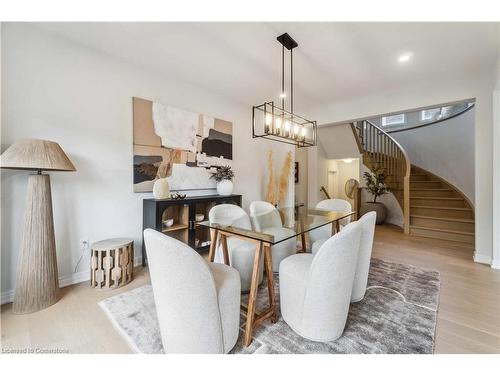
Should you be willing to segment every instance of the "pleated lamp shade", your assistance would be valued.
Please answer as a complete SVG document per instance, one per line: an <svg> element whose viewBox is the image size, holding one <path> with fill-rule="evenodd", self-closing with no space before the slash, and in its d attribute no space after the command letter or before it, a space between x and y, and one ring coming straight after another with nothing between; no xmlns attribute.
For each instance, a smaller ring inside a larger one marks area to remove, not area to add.
<svg viewBox="0 0 500 375"><path fill-rule="evenodd" d="M0 167L7 169L47 170L50 171L76 171L75 167L59 145L58 143L46 140L32 139L25 139L14 143L0 156Z"/></svg>

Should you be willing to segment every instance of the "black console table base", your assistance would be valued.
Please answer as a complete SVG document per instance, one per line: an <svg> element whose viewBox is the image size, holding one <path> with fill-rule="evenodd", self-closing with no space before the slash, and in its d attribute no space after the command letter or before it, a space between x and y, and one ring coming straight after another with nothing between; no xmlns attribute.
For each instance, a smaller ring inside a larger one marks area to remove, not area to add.
<svg viewBox="0 0 500 375"><path fill-rule="evenodd" d="M231 195L227 196L213 195L207 195L205 196L194 196L183 199L166 199L162 200L150 199L143 199L143 230L147 228L151 228L164 233L180 240L186 243L191 247L200 252L208 249L208 245L204 244L200 239L209 239L209 233L203 233L208 229L199 227L196 225L196 214L204 214L204 220L208 219L208 210L215 205L222 204L235 204L241 207L241 195ZM164 215L174 219L174 224L168 228L163 225ZM147 256L143 237L142 250L142 265L145 267Z"/></svg>

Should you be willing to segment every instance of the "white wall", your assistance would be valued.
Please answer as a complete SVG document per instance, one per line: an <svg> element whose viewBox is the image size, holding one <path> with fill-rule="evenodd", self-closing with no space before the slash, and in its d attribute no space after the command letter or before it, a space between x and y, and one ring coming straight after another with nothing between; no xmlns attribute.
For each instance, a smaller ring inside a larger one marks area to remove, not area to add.
<svg viewBox="0 0 500 375"><path fill-rule="evenodd" d="M340 125L328 126L322 126L318 128L318 139L325 153L327 158L332 159L355 158L359 158L359 150L357 145L351 128L349 124L338 124Z"/></svg>
<svg viewBox="0 0 500 375"><path fill-rule="evenodd" d="M404 228L404 217L402 209L397 199L392 192L390 192L377 198L377 201L382 203L386 206L387 210L387 214L385 222ZM373 197L366 189L362 189L361 196L361 202L373 202ZM371 172L365 165L361 163L360 168L360 173L361 177L360 186L366 188L366 183L362 176L363 176L364 172Z"/></svg>
<svg viewBox="0 0 500 375"><path fill-rule="evenodd" d="M323 126L318 128L318 146L308 148L309 172L309 206L314 207L320 200L325 199L324 194L319 190L322 185L326 187L327 181L328 160L336 159L353 158L357 159L361 157L358 149L351 129L349 124L340 124L332 126Z"/></svg>
<svg viewBox="0 0 500 375"><path fill-rule="evenodd" d="M494 194L493 201L494 218L493 223L494 227L493 234L493 256L492 267L500 269L500 24L498 27L498 42L499 46L498 51L498 57L494 72L495 80L495 89L493 95L494 124L493 137L494 150L493 159L493 190Z"/></svg>
<svg viewBox="0 0 500 375"><path fill-rule="evenodd" d="M474 157L474 129L475 109L473 108L460 115L433 125L408 130L391 134L403 147L407 152L412 164L420 167L444 179L460 190L474 204L475 198Z"/></svg>
<svg viewBox="0 0 500 375"><path fill-rule="evenodd" d="M151 99L233 121L233 147L235 178L235 193L243 194L243 202L246 207L250 201L262 198L265 188L267 150L272 147L277 162L281 163L285 153L294 148L274 142L251 139L251 104L243 106L204 89L178 81L173 71L171 77L164 77L87 48L47 34L27 24L2 24L2 151L16 140L23 138L42 138L57 141L70 157L78 171L74 173L55 172L51 175L59 275L69 281L81 253L80 240L85 239L91 242L117 236L131 237L135 240L136 256L140 256L142 221L142 200L150 194L133 194L132 175L132 96ZM14 288L16 264L20 245L27 177L28 172L2 170L1 287L3 297ZM87 253L77 270L86 278L88 274L88 258ZM288 201L293 202L293 179Z"/></svg>
<svg viewBox="0 0 500 375"><path fill-rule="evenodd" d="M493 118L492 95L495 83L492 70L473 76L466 76L451 80L438 79L439 77L410 86L388 90L350 100L336 102L327 107L321 106L312 111L320 123L344 123L350 120L374 117L381 114L401 112L410 109L424 108L439 103L448 103L471 98L476 98L475 117L475 213L476 238L474 259L479 262L491 264L492 259L493 237L493 180L492 176L493 164Z"/></svg>

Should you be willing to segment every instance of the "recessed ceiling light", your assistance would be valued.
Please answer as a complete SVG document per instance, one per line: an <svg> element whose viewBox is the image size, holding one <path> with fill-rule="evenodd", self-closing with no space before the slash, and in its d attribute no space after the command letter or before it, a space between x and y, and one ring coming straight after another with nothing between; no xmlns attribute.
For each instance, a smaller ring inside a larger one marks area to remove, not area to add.
<svg viewBox="0 0 500 375"><path fill-rule="evenodd" d="M412 58L413 54L412 52L408 52L401 54L398 58L398 62L403 63L407 62Z"/></svg>

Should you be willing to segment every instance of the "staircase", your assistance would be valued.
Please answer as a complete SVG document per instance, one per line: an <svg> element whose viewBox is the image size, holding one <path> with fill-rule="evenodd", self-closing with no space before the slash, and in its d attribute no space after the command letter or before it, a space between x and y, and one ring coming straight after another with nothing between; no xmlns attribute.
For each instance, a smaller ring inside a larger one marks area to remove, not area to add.
<svg viewBox="0 0 500 375"><path fill-rule="evenodd" d="M423 169L411 164L407 154L398 142L380 128L368 121L361 121L350 124L360 152L363 156L363 163L371 170L378 166L386 171L386 182L402 208L404 219L404 232L413 236L427 237L459 242L470 246L474 245L474 212L471 203L459 190L443 179Z"/></svg>

